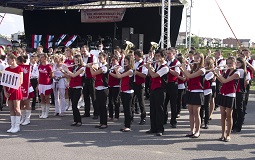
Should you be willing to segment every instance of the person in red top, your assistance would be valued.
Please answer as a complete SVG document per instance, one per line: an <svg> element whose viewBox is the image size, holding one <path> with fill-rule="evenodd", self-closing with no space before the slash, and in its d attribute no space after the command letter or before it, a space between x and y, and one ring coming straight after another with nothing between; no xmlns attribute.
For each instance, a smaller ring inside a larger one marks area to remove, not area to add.
<svg viewBox="0 0 255 160"><path fill-rule="evenodd" d="M115 69L116 75L120 80L121 78L121 89L120 87L121 93L121 98L123 106L124 111L124 115L125 119L124 124L125 126L119 130L123 132L127 132L131 131L130 126L131 128L131 123L132 117L131 108L132 98L134 91L130 86L131 80L132 75L133 77L134 59L130 56L125 56L124 63L124 68L120 68L120 66L117 66Z"/></svg>
<svg viewBox="0 0 255 160"><path fill-rule="evenodd" d="M97 77L95 79L96 98L97 102L96 104L98 107L100 111L99 113L100 115L100 124L94 127L101 129L104 129L108 127L107 124L107 110L106 105L108 93L109 93L108 88L108 68L107 59L108 55L106 53L102 52L100 52L98 56L99 62L99 68L97 69L93 66L95 65L90 65L90 70L92 75Z"/></svg>
<svg viewBox="0 0 255 160"><path fill-rule="evenodd" d="M205 104L204 103L204 98L203 87L201 83L202 75L206 74L205 73L205 69L203 68L204 64L204 55L201 53L196 53L194 57L194 62L198 62L194 64L193 65L191 71L192 72L187 71L185 63L180 66L180 69L188 81L188 89L189 91L187 97L187 101L189 113L190 127L191 132L187 134L186 137L198 138L200 135L200 124L201 126L200 111L201 105Z"/></svg>
<svg viewBox="0 0 255 160"><path fill-rule="evenodd" d="M113 55L111 59L111 66L109 70L109 78L108 82L109 90L108 101L109 115L109 119L112 120L113 120L113 115L114 113L114 117L117 121L119 119L119 115L120 101L120 95L119 97L120 91L120 80L117 78L116 73L114 69L115 69L115 67L119 66L118 60L119 62L119 57L117 55ZM113 111L113 103L115 108Z"/></svg>
<svg viewBox="0 0 255 160"><path fill-rule="evenodd" d="M220 71L218 68L215 72L216 77L222 84L219 95L219 98L216 103L220 106L221 116L222 135L219 140L227 142L231 141L230 140L230 135L232 128L232 122L233 124L232 115L233 109L235 106L236 88L238 80L240 76L240 72L236 69L236 61L235 57L228 57L227 61L227 65L229 69L225 72L223 76L221 74L220 76ZM227 125L227 129L226 131L226 127Z"/></svg>
<svg viewBox="0 0 255 160"><path fill-rule="evenodd" d="M18 66L16 60L17 62L17 57L13 54L9 54L7 58L7 61L9 65L10 66L5 69L7 71L16 73L20 75L20 81L19 88L17 89L10 88L8 87L4 87L4 94L5 96L8 100L8 105L10 109L11 123L11 128L6 132L11 133L18 133L16 132L20 131L20 121L21 117L20 104L20 100L22 100L22 94L21 87L20 87L23 82L23 72L22 67Z"/></svg>
<svg viewBox="0 0 255 160"><path fill-rule="evenodd" d="M155 133L157 137L158 136L162 136L164 131L164 107L163 107L165 95L164 94L167 81L167 74L169 71L169 67L167 67L167 63L164 58L165 56L165 51L164 49L160 49L155 52L155 59L157 62L152 66L150 62L145 65L148 70L149 74L151 77L151 84L150 105L150 121L151 125L150 126L150 130L146 131L147 134Z"/></svg>
<svg viewBox="0 0 255 160"><path fill-rule="evenodd" d="M21 86L23 97L23 98L20 103L21 113L21 125L26 125L30 124L31 108L30 103L30 99L34 97L33 87L32 87L30 82L31 70L31 66L24 63L26 63L27 56L19 56L17 59L17 64L22 67L23 71L23 82Z"/></svg>
<svg viewBox="0 0 255 160"><path fill-rule="evenodd" d="M52 91L51 78L53 77L53 73L51 65L47 63L47 58L48 58L47 54L41 54L40 56L40 60L41 64L38 67L39 72L38 85L39 94L41 98L41 105L42 113L40 116L40 118L47 118L48 116L49 111L50 107L50 100L49 96L51 95Z"/></svg>
<svg viewBox="0 0 255 160"><path fill-rule="evenodd" d="M70 98L72 103L73 116L74 122L70 125L73 126L78 126L78 127L82 125L81 117L78 107L77 109L79 99L80 99L81 94L82 90L82 78L81 74L83 74L85 70L84 65L82 58L80 54L78 54L74 56L74 63L75 63L70 72L68 68L61 70L64 74L70 76L69 91Z"/></svg>

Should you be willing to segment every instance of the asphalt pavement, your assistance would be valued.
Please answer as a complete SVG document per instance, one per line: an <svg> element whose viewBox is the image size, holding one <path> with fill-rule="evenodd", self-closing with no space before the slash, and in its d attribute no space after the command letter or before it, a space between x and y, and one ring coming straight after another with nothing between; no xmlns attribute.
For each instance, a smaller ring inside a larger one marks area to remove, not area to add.
<svg viewBox="0 0 255 160"><path fill-rule="evenodd" d="M93 120L92 117L82 119L83 123L82 127L74 127L69 125L73 122L72 111L67 111L64 117L57 117L53 116L54 112L54 106L51 106L50 115L48 119L39 119L39 108L32 112L31 124L27 126L21 126L21 131L16 134L5 133L10 127L9 109L5 108L0 113L0 140L1 148L0 159L5 160L13 160L17 159L22 160L70 160L68 159L77 160L75 159L93 160L161 160L165 159L170 160L202 160L207 159L211 160L246 159L255 160L255 95L251 93L246 117L242 131L239 133L232 133L230 142L222 142L217 140L221 136L220 115L219 110L215 111L210 122L209 129L201 129L201 136L196 139L185 137L189 130L188 112L187 109L182 110L181 117L177 119L177 128L171 128L169 122L165 126L165 131L162 137L145 134L146 130L150 129L149 115L145 125L139 125L140 117L137 113L132 126L132 131L125 133L119 131L123 126L124 119L122 112L119 121L108 121L108 129L98 129L93 126L99 124L99 120ZM146 100L146 110L149 111L149 102ZM80 108L81 114L84 114L84 109Z"/></svg>

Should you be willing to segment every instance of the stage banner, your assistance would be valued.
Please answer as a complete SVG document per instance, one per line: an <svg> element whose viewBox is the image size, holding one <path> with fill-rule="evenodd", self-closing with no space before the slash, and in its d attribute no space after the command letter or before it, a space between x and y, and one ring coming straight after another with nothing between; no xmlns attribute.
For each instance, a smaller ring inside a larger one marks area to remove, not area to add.
<svg viewBox="0 0 255 160"><path fill-rule="evenodd" d="M21 65L21 66L23 70L23 82L21 86L22 96L23 94L23 99L27 99L29 95L29 86L30 80L31 66L29 65Z"/></svg>
<svg viewBox="0 0 255 160"><path fill-rule="evenodd" d="M20 74L19 74L12 72L7 71L3 71L2 74L1 81L1 85L7 87L15 89L18 89L20 85Z"/></svg>
<svg viewBox="0 0 255 160"><path fill-rule="evenodd" d="M111 22L117 22L122 21L123 18L126 10L127 9L95 9L85 10L81 10L81 22L84 23L94 23Z"/></svg>

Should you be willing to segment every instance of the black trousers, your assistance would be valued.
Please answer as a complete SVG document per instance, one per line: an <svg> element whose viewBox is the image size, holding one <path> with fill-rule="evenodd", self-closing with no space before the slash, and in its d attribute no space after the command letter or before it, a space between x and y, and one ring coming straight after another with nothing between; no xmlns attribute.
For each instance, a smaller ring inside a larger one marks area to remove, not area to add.
<svg viewBox="0 0 255 160"><path fill-rule="evenodd" d="M36 90L36 88L38 85L38 79L30 79L31 84L34 90L34 96L32 102L32 108L34 108L36 104L36 98L38 94Z"/></svg>
<svg viewBox="0 0 255 160"><path fill-rule="evenodd" d="M178 89L177 103L177 114L180 114L182 106L182 99L185 89Z"/></svg>
<svg viewBox="0 0 255 160"><path fill-rule="evenodd" d="M96 97L97 101L96 104L99 109L100 117L100 124L103 125L107 125L107 110L106 106L107 98L109 92L108 89L104 89L102 90L96 90Z"/></svg>
<svg viewBox="0 0 255 160"><path fill-rule="evenodd" d="M80 99L82 89L80 88L69 88L70 97L72 105L73 116L74 122L81 122L81 118L79 110L77 107L79 99Z"/></svg>
<svg viewBox="0 0 255 160"><path fill-rule="evenodd" d="M132 94L128 93L121 92L121 100L123 105L124 113L124 124L126 128L130 128L131 126L132 117L131 110L131 105L132 101L133 93Z"/></svg>
<svg viewBox="0 0 255 160"><path fill-rule="evenodd" d="M83 92L85 107L85 114L83 115L88 116L90 115L90 97L91 97L94 110L94 111L93 115L95 116L99 116L99 110L96 104L96 99L95 92L94 81L96 80L92 79L88 79L83 77Z"/></svg>
<svg viewBox="0 0 255 160"><path fill-rule="evenodd" d="M4 96L3 91L3 87L4 86L0 85L0 110L4 109L3 108L3 104Z"/></svg>
<svg viewBox="0 0 255 160"><path fill-rule="evenodd" d="M236 94L236 107L234 107L232 116L233 118L233 129L241 130L242 128L243 123L244 119L244 115L245 115L243 107L244 106L245 94L246 93L242 93L238 92Z"/></svg>
<svg viewBox="0 0 255 160"><path fill-rule="evenodd" d="M216 80L216 91L215 89L216 93L215 102L218 102L219 94L220 89L222 85L220 81L217 79ZM218 104L215 103L215 109L219 108L218 107Z"/></svg>
<svg viewBox="0 0 255 160"><path fill-rule="evenodd" d="M145 81L145 94L146 98L149 98L150 96L150 82L151 84L150 80L150 76L146 76Z"/></svg>
<svg viewBox="0 0 255 160"><path fill-rule="evenodd" d="M114 114L116 119L117 118L118 120L119 116L120 100L120 88L118 87L109 87L108 103L109 113L109 117L112 118L113 118L113 116Z"/></svg>
<svg viewBox="0 0 255 160"><path fill-rule="evenodd" d="M247 84L246 89L245 99L244 102L243 107L244 113L246 113L249 96L250 90L251 80L249 84Z"/></svg>
<svg viewBox="0 0 255 160"><path fill-rule="evenodd" d="M204 118L204 124L209 124L210 112L210 108L209 106L212 96L211 92L210 94L204 96L205 98L204 105L201 106L200 113L201 120L202 122Z"/></svg>
<svg viewBox="0 0 255 160"><path fill-rule="evenodd" d="M160 88L153 90L151 90L150 99L150 117L151 127L151 131L156 133L159 132L164 132L164 108L163 110L164 100L165 96L164 89Z"/></svg>
<svg viewBox="0 0 255 160"><path fill-rule="evenodd" d="M164 103L164 123L167 123L168 115L168 106L167 108L168 104L168 103L170 99L171 114L171 118L170 123L171 125L175 125L177 122L176 118L177 116L177 105L178 89L178 84L175 82L170 82L172 83L167 83L166 90L166 95Z"/></svg>
<svg viewBox="0 0 255 160"><path fill-rule="evenodd" d="M132 104L132 114L133 112L135 107L136 101L137 98L139 106L141 113L141 120L145 118L146 116L145 106L144 99L144 92L143 87L144 89L143 85L138 85L135 83L133 83L134 95L133 93Z"/></svg>

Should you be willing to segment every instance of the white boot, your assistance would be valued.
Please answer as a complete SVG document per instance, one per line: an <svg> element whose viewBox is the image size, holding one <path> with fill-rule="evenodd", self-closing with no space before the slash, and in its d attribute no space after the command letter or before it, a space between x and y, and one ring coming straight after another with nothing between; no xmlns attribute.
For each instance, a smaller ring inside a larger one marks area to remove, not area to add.
<svg viewBox="0 0 255 160"><path fill-rule="evenodd" d="M26 125L30 124L30 122L31 110L26 110L26 118L24 122L20 124L22 125Z"/></svg>
<svg viewBox="0 0 255 160"><path fill-rule="evenodd" d="M70 100L69 99L65 99L66 103L66 107L65 110L68 111L70 107Z"/></svg>
<svg viewBox="0 0 255 160"><path fill-rule="evenodd" d="M7 129L7 133L10 133L15 127L16 117L14 116L10 116L11 120L11 127L8 131Z"/></svg>
<svg viewBox="0 0 255 160"><path fill-rule="evenodd" d="M15 116L16 118L15 122L15 126L14 129L11 130L11 133L16 133L20 131L20 121L21 117L19 116Z"/></svg>
<svg viewBox="0 0 255 160"><path fill-rule="evenodd" d="M45 107L43 103L41 106L41 108L42 112L40 116L39 117L39 118L43 118L45 115L46 105Z"/></svg>
<svg viewBox="0 0 255 160"><path fill-rule="evenodd" d="M85 106L84 101L84 100L83 96L81 96L78 102L77 108L79 109L80 108Z"/></svg>
<svg viewBox="0 0 255 160"><path fill-rule="evenodd" d="M44 116L41 118L45 118L43 119L48 118L48 116L50 108L47 104L45 108L46 110Z"/></svg>
<svg viewBox="0 0 255 160"><path fill-rule="evenodd" d="M21 124L25 121L26 117L26 110L21 110L21 121L20 122Z"/></svg>

